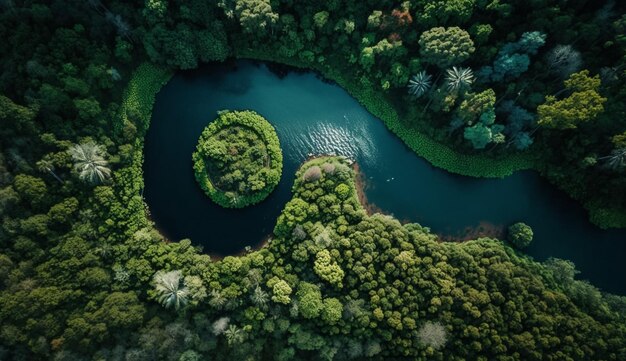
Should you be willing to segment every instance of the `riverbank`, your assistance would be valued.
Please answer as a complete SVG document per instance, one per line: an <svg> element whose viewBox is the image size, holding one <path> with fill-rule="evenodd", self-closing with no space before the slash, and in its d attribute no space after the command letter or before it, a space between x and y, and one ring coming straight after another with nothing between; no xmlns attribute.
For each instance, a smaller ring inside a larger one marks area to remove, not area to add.
<svg viewBox="0 0 626 361"><path fill-rule="evenodd" d="M482 178L502 178L522 170L534 170L539 171L542 167L541 162L530 152L509 155L503 158L498 158L482 155L474 155L460 154L449 147L432 139L427 135L408 127L400 121L400 117L385 95L370 88L364 86L349 77L348 72L343 72L315 62L306 62L296 58L286 58L278 56L276 52L267 51L262 49L246 49L240 46L236 51L235 58L272 62L283 64L302 70L312 70L321 75L324 79L335 83L344 89L372 114L383 122L389 130L397 136L414 152L425 159L434 166L459 175ZM558 188L580 203L587 210L589 219L594 224L602 229L615 228L626 228L626 211L604 207L596 201L584 201L580 192L576 192L557 180L547 176L545 172L539 172Z"/></svg>

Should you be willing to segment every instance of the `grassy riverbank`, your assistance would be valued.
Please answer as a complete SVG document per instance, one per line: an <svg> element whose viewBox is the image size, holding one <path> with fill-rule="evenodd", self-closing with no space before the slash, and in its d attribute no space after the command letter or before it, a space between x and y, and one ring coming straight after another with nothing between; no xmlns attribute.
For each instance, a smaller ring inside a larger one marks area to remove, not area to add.
<svg viewBox="0 0 626 361"><path fill-rule="evenodd" d="M521 170L538 170L556 186L581 203L589 213L589 218L591 222L602 228L626 228L626 214L624 210L607 208L595 201L585 201L582 192L571 189L565 182L561 182L557 179L551 179L546 173L539 170L546 168L536 156L529 152L508 155L503 157L495 157L487 155L477 155L461 154L414 128L407 126L407 121L403 122L387 96L371 87L365 87L352 77L347 69L335 69L324 63L310 62L295 58L278 57L277 53L260 49L237 49L237 58L275 62L303 69L311 69L317 71L325 78L335 82L347 91L372 114L383 121L389 130L399 137L406 145L418 155L429 161L433 166L441 168L449 172L466 176L486 178L502 178Z"/></svg>

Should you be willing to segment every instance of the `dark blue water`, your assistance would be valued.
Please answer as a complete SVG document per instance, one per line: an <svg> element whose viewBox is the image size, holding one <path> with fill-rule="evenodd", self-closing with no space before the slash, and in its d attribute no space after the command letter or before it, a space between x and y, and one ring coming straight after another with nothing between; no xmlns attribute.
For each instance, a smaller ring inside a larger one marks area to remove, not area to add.
<svg viewBox="0 0 626 361"><path fill-rule="evenodd" d="M202 245L206 253L224 255L237 253L245 247L258 245L272 232L275 221L284 205L290 198L295 171L308 155L333 153L345 155L357 161L367 185L365 193L369 201L385 212L405 221L418 222L443 235L460 235L467 228L486 224L494 228L503 227L518 221L524 221L534 229L535 241L526 251L539 260L556 257L572 260L581 272L581 278L587 279L605 291L626 294L626 231L604 231L590 224L582 207L532 172L519 172L504 179L477 179L455 175L434 167L411 151L378 120L370 114L341 88L324 82L311 73L289 73L281 79L265 67L239 61L236 68L224 66L176 75L158 94L145 144L145 196L154 221L165 236L173 240L189 238L196 244ZM223 109L238 110L249 109L258 112L274 125L280 139L284 157L283 177L275 191L263 203L240 210L228 210L213 204L197 185L193 176L191 156L203 128L216 117L216 112Z"/></svg>

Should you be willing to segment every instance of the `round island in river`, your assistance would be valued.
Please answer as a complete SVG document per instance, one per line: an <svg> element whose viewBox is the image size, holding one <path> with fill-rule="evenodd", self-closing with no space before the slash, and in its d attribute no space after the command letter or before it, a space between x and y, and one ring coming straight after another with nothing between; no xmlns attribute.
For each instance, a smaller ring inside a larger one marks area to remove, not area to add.
<svg viewBox="0 0 626 361"><path fill-rule="evenodd" d="M282 154L278 138L272 125L260 115L252 111L220 111L217 119L208 125L202 132L195 151L192 156L195 178L202 189L216 204L228 208L240 208L260 202L269 195L280 181L282 169Z"/></svg>

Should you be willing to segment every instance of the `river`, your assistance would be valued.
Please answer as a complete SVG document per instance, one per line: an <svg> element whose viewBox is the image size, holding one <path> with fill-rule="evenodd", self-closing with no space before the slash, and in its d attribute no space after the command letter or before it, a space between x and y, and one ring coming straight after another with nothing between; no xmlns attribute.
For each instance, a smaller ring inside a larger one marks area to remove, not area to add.
<svg viewBox="0 0 626 361"><path fill-rule="evenodd" d="M280 78L265 66L239 60L236 64L210 66L193 71L178 73L157 95L150 128L147 133L144 152L145 197L158 229L170 240L189 238L207 253L221 255L237 254L246 246L256 247L270 235L280 212L290 198L295 171L310 154L341 154L356 160L359 165L367 199L381 211L393 215L404 222L417 222L444 236L463 238L470 234L495 234L511 223L522 221L533 227L535 239L526 252L538 260L554 257L572 260L581 272L580 276L605 291L626 295L626 230L603 231L590 223L583 208L532 171L523 171L502 179L479 179L456 175L434 167L411 151L377 119L339 86L325 82L311 72L289 72ZM191 157L201 132L221 109L256 111L274 125L281 143L284 159L283 175L274 192L261 204L238 210L225 209L213 204L194 181Z"/></svg>

